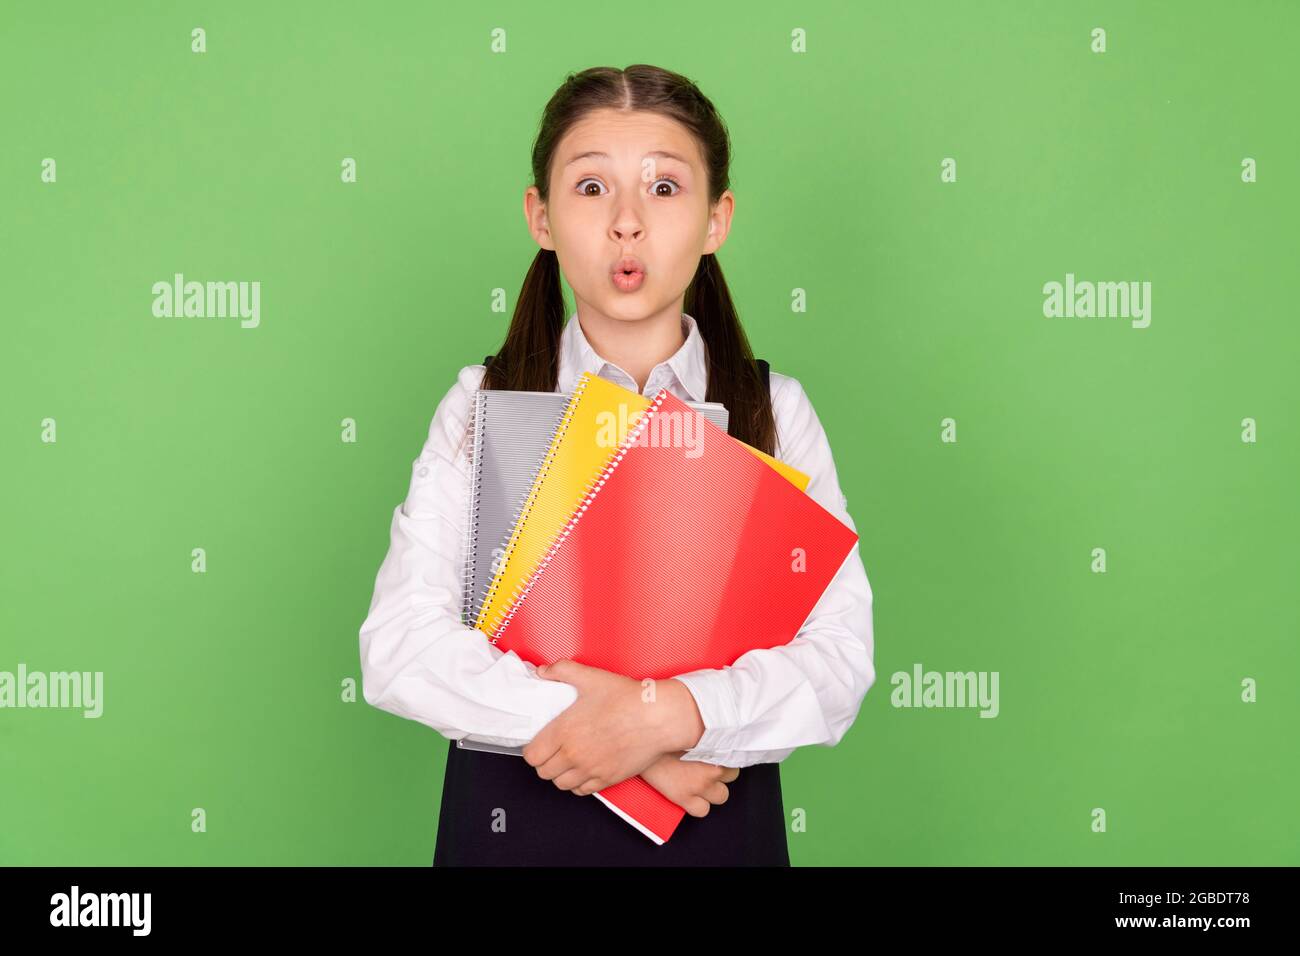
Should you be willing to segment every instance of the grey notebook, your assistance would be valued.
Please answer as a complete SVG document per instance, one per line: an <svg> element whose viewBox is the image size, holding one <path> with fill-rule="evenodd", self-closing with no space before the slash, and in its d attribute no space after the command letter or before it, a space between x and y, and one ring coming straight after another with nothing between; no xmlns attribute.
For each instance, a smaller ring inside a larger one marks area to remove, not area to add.
<svg viewBox="0 0 1300 956"><path fill-rule="evenodd" d="M568 392L539 392L479 389L475 396L469 423L469 457L472 479L464 545L462 620L466 626L474 626L502 554L571 396ZM728 410L715 402L687 402L725 433L729 422ZM460 747L519 755L522 749L462 739L457 742Z"/></svg>

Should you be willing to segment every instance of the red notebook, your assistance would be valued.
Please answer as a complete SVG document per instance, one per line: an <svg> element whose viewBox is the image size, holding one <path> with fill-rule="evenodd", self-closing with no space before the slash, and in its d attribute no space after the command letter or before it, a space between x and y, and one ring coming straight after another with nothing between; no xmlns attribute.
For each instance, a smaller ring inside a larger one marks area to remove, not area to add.
<svg viewBox="0 0 1300 956"><path fill-rule="evenodd" d="M498 629L496 645L538 665L566 658L635 678L666 679L695 669L725 667L749 650L786 644L796 636L858 540L858 534L704 417L702 448L683 447L679 431L665 427L673 416L694 414L685 403L663 389L603 473L591 485L583 501L515 599ZM658 844L668 840L686 812L637 776L594 794Z"/></svg>

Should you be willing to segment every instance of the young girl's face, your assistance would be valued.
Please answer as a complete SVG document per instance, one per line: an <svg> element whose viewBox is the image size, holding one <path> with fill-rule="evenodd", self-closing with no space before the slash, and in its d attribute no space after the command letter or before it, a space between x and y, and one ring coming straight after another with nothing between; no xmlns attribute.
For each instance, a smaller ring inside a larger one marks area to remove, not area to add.
<svg viewBox="0 0 1300 956"><path fill-rule="evenodd" d="M719 249L728 231L733 198L728 189L715 205L709 203L707 173L696 139L679 123L656 113L604 110L591 113L568 130L557 146L550 171L549 202L542 207L537 189L530 186L525 198L526 214L539 244L556 252L560 267L582 309L615 319L634 320L668 312L679 313L685 291L694 277L701 256ZM643 276L623 276L627 256L636 259Z"/></svg>

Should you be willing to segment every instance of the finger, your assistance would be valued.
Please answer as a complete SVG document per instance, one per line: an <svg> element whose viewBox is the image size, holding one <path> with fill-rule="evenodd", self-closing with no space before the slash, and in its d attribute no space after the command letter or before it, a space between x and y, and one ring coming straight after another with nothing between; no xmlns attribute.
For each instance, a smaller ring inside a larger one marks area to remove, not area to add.
<svg viewBox="0 0 1300 956"><path fill-rule="evenodd" d="M700 797L691 797L682 805L686 812L695 817L701 818L707 815L711 806L708 801Z"/></svg>
<svg viewBox="0 0 1300 956"><path fill-rule="evenodd" d="M555 756L559 749L558 735L544 728L527 744L523 748L521 752L527 762L535 768L540 768Z"/></svg>
<svg viewBox="0 0 1300 956"><path fill-rule="evenodd" d="M740 772L739 768L724 768L724 772L720 779L722 782L727 783L734 781L738 777Z"/></svg>
<svg viewBox="0 0 1300 956"><path fill-rule="evenodd" d="M716 782L706 789L704 796L711 804L718 805L725 803L729 796L729 789L724 783Z"/></svg>
<svg viewBox="0 0 1300 956"><path fill-rule="evenodd" d="M562 790L575 790L591 780L591 776L583 770L572 768L552 779L555 786Z"/></svg>
<svg viewBox="0 0 1300 956"><path fill-rule="evenodd" d="M557 751L554 755L536 768L538 774L542 779L553 780L573 768L573 762L561 752Z"/></svg>

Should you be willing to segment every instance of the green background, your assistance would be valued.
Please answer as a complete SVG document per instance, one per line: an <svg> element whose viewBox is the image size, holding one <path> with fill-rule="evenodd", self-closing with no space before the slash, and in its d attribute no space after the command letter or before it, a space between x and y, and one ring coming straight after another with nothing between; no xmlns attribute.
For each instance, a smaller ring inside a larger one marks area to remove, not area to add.
<svg viewBox="0 0 1300 956"><path fill-rule="evenodd" d="M789 834L794 864L1300 864L1296 478L1300 457L1295 225L1300 208L1294 42L1300 15L1294 3L625 4L5 3L0 28L0 264L5 310L0 357L1 669L104 671L105 716L92 721L73 710L0 710L0 862L16 864L429 864L447 743L428 727L340 697L341 681L360 680L358 639L389 528L438 401L462 367L497 349L508 318L489 309L495 287L513 301L536 248L521 219L529 153L543 105L569 70L648 61L692 76L721 111L733 135L737 213L721 261L757 355L804 384L827 430L874 592L877 681L841 745L799 749L782 767L787 813L805 811L808 831ZM999 671L1001 715L890 707L890 675L919 663L929 670ZM262 321L153 318L151 285L178 272L191 279L262 282ZM1152 323L1043 317L1042 285L1077 278L1152 282ZM1090 572L1092 548L1107 549L1108 573ZM207 29L207 53L189 52L194 26ZM1107 53L1090 52L1090 30L1107 29ZM958 160L957 183L940 182L942 158ZM43 158L57 159L58 183L40 182ZM43 418L57 419L58 443L40 442ZM1258 161L1258 183L1241 182L1242 158ZM1242 418L1258 421L1258 443L1241 442ZM207 549L207 574L189 570L194 547ZM191 833L191 808L206 809L207 833ZM358 159L358 182L339 181L346 156ZM1244 677L1258 680L1258 703L1241 702ZM957 420L957 443L939 441L943 418ZM356 419L358 442L340 441L341 419ZM1107 833L1091 832L1092 808L1107 810ZM790 52L794 28L807 30L807 53ZM490 52L495 27L507 30L507 53ZM807 290L808 312L790 311L794 288Z"/></svg>

